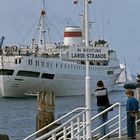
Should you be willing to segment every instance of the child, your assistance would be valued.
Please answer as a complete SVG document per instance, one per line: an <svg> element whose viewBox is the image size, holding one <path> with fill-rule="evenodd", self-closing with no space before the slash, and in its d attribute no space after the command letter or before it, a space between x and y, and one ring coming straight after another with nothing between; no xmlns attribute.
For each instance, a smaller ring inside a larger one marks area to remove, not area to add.
<svg viewBox="0 0 140 140"><path fill-rule="evenodd" d="M126 108L127 112L127 138L130 139L136 139L136 129L135 122L137 113L139 109L139 104L136 98L134 98L134 94L133 90L129 89L126 91L127 98L128 96Z"/></svg>

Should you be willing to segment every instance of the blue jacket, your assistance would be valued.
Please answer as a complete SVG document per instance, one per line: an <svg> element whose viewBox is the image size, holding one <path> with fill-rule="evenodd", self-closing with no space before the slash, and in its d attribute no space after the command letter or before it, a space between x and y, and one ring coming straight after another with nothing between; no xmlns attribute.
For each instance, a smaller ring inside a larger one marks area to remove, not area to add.
<svg viewBox="0 0 140 140"><path fill-rule="evenodd" d="M132 98L127 99L127 103L126 108L127 111L139 111L139 104L136 98L132 97Z"/></svg>

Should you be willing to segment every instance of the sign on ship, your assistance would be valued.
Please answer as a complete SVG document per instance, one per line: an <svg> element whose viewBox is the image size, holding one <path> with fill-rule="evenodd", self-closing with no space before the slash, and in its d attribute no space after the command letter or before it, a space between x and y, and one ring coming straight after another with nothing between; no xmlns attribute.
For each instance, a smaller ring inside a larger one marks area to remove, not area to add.
<svg viewBox="0 0 140 140"><path fill-rule="evenodd" d="M95 60L97 61L108 60L108 48L106 47L87 47L89 48L85 47L70 47L69 50L69 57L70 59L81 60Z"/></svg>

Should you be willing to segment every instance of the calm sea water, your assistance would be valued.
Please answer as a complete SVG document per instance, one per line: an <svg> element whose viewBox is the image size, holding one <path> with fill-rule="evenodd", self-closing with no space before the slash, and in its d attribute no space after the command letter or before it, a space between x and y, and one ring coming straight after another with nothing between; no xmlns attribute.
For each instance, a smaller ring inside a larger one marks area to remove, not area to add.
<svg viewBox="0 0 140 140"><path fill-rule="evenodd" d="M21 140L29 135L34 132L35 132L36 126L37 103L37 102L35 97L31 97L29 98L0 98L0 134L5 134L9 135L10 139L11 140ZM56 108L55 117L58 118L58 116L61 116L78 107L84 106L85 100L84 96L72 96L70 97L56 97ZM124 118L125 114L125 110L126 98L124 91L116 91L109 93L109 96L111 103L120 102L122 105L122 115ZM95 115L97 112L96 99L94 95L91 96L92 111L92 115ZM117 109L115 109L115 110L109 113L109 117L110 117L115 114Z"/></svg>

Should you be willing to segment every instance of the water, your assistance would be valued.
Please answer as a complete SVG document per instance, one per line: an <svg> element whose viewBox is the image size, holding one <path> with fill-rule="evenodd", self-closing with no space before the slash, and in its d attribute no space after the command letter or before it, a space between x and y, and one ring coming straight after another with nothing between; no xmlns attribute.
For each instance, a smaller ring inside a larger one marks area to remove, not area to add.
<svg viewBox="0 0 140 140"><path fill-rule="evenodd" d="M0 98L0 134L5 134L9 135L10 139L11 140L21 140L32 133L35 132L36 126L37 103L37 102L35 97L31 97L29 98ZM72 96L70 97L56 97L56 112L55 117L57 118L78 107L84 106L84 101L85 103L84 96ZM125 106L127 98L126 97L124 91L117 91L109 94L109 96L111 103L120 102L122 105L122 112L123 118L125 115ZM92 111L92 115L95 115L97 112L96 99L94 95L91 96ZM109 113L109 117L116 114L117 109L115 109L115 110Z"/></svg>

